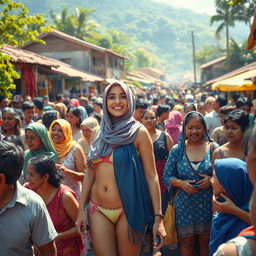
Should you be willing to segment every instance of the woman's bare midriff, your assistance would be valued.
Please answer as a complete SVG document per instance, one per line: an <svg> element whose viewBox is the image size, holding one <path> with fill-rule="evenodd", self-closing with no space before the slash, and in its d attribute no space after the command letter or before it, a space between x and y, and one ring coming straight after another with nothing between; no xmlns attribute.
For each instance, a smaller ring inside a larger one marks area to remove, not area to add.
<svg viewBox="0 0 256 256"><path fill-rule="evenodd" d="M114 172L114 168L113 164L109 163L101 163L95 166L94 165L95 178L93 186L92 185L91 195L90 197L92 201L98 204L103 207L110 209L114 209L121 208L122 204L120 198L118 189L116 183Z"/></svg>

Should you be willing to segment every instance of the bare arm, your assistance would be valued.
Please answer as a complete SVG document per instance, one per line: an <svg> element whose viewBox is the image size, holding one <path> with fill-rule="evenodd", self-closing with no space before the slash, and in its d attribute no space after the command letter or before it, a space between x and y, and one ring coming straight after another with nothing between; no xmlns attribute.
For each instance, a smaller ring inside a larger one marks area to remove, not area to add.
<svg viewBox="0 0 256 256"><path fill-rule="evenodd" d="M37 246L38 250L40 251L40 256L57 256L57 251L56 246L54 240L46 244L41 246Z"/></svg>
<svg viewBox="0 0 256 256"><path fill-rule="evenodd" d="M173 141L170 135L166 132L167 147L167 150L170 151L173 146Z"/></svg>
<svg viewBox="0 0 256 256"><path fill-rule="evenodd" d="M60 164L56 164L56 166L59 170L63 172L69 176L73 179L79 181L83 181L84 176L84 172L86 167L85 162L86 164L86 159L83 151L80 145L78 145L74 153L75 162L76 170L78 171L71 170Z"/></svg>
<svg viewBox="0 0 256 256"><path fill-rule="evenodd" d="M70 228L71 229L64 231L66 232L59 233L57 239L56 237L56 242L58 242L60 240L70 238L79 235L79 233L77 228L75 225L76 220L78 212L78 203L76 199L72 193L70 192L68 192L63 195L63 205L66 212L69 218L73 221L74 225L74 227Z"/></svg>
<svg viewBox="0 0 256 256"><path fill-rule="evenodd" d="M214 161L217 159L221 159L222 157L221 156L220 149L218 148L216 148L213 153L212 156L212 166L214 169Z"/></svg>
<svg viewBox="0 0 256 256"><path fill-rule="evenodd" d="M155 214L162 214L161 205L160 187L157 173L155 165L155 161L153 151L153 145L149 134L145 127L141 127L135 140L135 144L139 152L141 158L145 176L148 186ZM156 216L153 230L154 240L156 242L156 236L159 235L161 239L160 245L154 248L160 248L164 243L164 237L167 235L164 229L162 217Z"/></svg>
<svg viewBox="0 0 256 256"><path fill-rule="evenodd" d="M86 169L84 177L82 186L82 190L80 199L79 203L78 214L76 224L77 228L78 227L80 234L84 233L86 229L86 218L84 210L85 205L88 200L91 189L94 182L95 176L94 170L89 168L87 169Z"/></svg>

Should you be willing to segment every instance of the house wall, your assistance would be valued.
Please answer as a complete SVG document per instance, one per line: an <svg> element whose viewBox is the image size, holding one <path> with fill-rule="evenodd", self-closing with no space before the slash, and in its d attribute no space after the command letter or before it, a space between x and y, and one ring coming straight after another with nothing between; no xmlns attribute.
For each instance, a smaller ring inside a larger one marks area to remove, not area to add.
<svg viewBox="0 0 256 256"><path fill-rule="evenodd" d="M99 75L105 78L111 78L122 79L124 74L124 59L113 56L110 56L99 50L85 46L81 45L78 43L69 41L51 34L50 34L42 40L44 40L46 44L44 45L37 43L33 43L24 47L27 50L41 54L45 56L60 60L71 65L80 69L86 71Z"/></svg>

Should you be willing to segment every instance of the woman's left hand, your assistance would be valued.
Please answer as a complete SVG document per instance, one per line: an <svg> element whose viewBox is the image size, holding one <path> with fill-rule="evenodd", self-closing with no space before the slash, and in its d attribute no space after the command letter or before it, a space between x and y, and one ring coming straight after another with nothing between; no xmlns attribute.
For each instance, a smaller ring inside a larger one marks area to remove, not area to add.
<svg viewBox="0 0 256 256"><path fill-rule="evenodd" d="M160 249L165 243L166 232L163 223L163 219L158 219L161 217L155 217L155 220L153 228L154 245L154 249ZM159 237L160 239L160 241L156 238Z"/></svg>
<svg viewBox="0 0 256 256"><path fill-rule="evenodd" d="M204 179L202 179L195 184L198 184L198 189L206 189L210 187L211 185L211 181L210 183L211 177L211 176L203 174L200 174L200 176Z"/></svg>

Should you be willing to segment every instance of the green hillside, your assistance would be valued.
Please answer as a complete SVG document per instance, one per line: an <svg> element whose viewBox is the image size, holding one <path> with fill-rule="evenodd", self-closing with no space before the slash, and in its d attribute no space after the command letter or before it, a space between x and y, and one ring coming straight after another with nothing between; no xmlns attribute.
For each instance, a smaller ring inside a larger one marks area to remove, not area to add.
<svg viewBox="0 0 256 256"><path fill-rule="evenodd" d="M194 30L196 45L196 49L200 49L203 45L208 44L216 45L221 43L216 41L214 34L215 29L209 26L209 16L205 14L201 14L195 13L186 9L177 9L163 3L155 2L152 0L86 0L57 0L53 1L47 0L24 0L20 2L23 2L32 14L39 13L43 13L49 18L49 12L51 9L55 13L60 13L63 8L69 8L70 14L75 7L90 8L95 8L96 12L91 17L103 28L120 30L136 39L140 43L136 43L136 47L143 47L158 56L162 61L162 65L168 73L174 73L192 69L192 58L191 31Z"/></svg>

